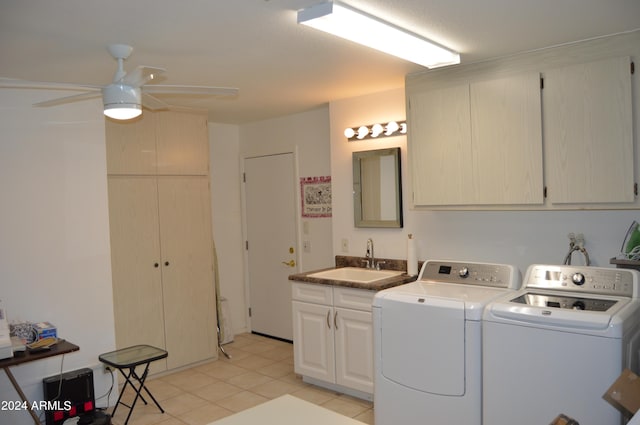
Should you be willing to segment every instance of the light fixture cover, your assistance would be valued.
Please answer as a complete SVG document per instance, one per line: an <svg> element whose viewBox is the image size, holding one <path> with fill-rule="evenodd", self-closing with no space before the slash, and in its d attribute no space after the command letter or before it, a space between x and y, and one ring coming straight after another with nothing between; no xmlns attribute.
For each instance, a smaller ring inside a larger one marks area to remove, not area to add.
<svg viewBox="0 0 640 425"><path fill-rule="evenodd" d="M115 83L104 87L102 91L103 96L104 114L112 119L121 120L126 120L134 118L142 114L141 101L141 89L123 84Z"/></svg>
<svg viewBox="0 0 640 425"><path fill-rule="evenodd" d="M406 60L431 68L461 63L459 54L422 37L341 3L334 1L320 3L298 11L297 22L332 34Z"/></svg>

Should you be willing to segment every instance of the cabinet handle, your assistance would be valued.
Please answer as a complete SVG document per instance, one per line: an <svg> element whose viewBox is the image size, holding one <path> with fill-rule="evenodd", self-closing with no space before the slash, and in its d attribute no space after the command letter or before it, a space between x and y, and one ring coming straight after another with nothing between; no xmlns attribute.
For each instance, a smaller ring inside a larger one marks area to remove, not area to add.
<svg viewBox="0 0 640 425"><path fill-rule="evenodd" d="M159 267L159 263L157 262L154 263L154 268L158 268Z"/></svg>
<svg viewBox="0 0 640 425"><path fill-rule="evenodd" d="M170 264L169 261L165 261L164 265L167 266L171 265Z"/></svg>
<svg viewBox="0 0 640 425"><path fill-rule="evenodd" d="M338 330L337 317L338 311L336 310L334 314L334 326L335 330Z"/></svg>
<svg viewBox="0 0 640 425"><path fill-rule="evenodd" d="M330 324L330 311L331 310L327 311L327 318L326 316L327 324L328 328L331 329Z"/></svg>

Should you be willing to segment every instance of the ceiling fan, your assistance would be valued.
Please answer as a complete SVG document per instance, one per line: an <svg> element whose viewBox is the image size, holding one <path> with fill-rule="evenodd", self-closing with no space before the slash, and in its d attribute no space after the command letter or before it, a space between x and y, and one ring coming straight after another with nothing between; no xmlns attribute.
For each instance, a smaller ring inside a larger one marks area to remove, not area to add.
<svg viewBox="0 0 640 425"><path fill-rule="evenodd" d="M64 97L49 100L33 104L37 107L48 107L102 96L105 115L116 120L125 120L135 118L142 113L142 106L151 110L166 109L170 106L151 94L187 94L221 96L236 96L239 90L235 88L200 86L148 84L159 77L166 69L146 66L139 66L131 72L124 71L124 62L133 51L133 47L123 44L112 44L106 48L111 55L118 63L118 67L111 83L103 86L84 84L43 83L4 78L0 78L0 87L19 88L51 88L82 89L86 92Z"/></svg>

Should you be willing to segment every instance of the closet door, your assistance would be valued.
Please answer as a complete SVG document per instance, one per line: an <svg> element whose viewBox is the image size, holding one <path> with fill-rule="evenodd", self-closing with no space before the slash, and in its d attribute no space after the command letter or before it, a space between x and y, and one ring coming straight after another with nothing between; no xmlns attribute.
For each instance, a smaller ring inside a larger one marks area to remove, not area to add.
<svg viewBox="0 0 640 425"><path fill-rule="evenodd" d="M156 140L157 152L157 175L208 175L209 167L209 152L207 119L206 115L185 112L163 111L157 113L157 136Z"/></svg>
<svg viewBox="0 0 640 425"><path fill-rule="evenodd" d="M113 291L116 345L118 349L139 344L147 344L161 348L165 347L163 300L161 276L157 186L155 177L109 176L108 181ZM158 372L166 369L166 360L152 363L152 370Z"/></svg>
<svg viewBox="0 0 640 425"><path fill-rule="evenodd" d="M107 170L109 175L155 175L157 159L156 148L156 115L146 110L140 118L129 121L117 121L105 119L106 148L107 158Z"/></svg>
<svg viewBox="0 0 640 425"><path fill-rule="evenodd" d="M217 335L212 236L209 189L208 177L170 176L158 176L158 198L160 225L162 280L163 284L166 348L169 353L167 364L169 369L216 357L217 351Z"/></svg>

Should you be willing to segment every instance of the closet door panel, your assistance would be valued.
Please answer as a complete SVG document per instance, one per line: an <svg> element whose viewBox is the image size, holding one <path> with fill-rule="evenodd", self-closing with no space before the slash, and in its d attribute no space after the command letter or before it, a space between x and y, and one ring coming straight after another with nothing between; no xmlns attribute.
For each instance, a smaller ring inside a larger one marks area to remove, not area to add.
<svg viewBox="0 0 640 425"><path fill-rule="evenodd" d="M129 121L116 121L109 119L105 119L105 126L107 157L107 174L130 175L154 175L156 171L156 116L152 113L145 111L140 118Z"/></svg>
<svg viewBox="0 0 640 425"><path fill-rule="evenodd" d="M167 177L159 176L158 180L160 231L162 251L162 266L166 344L169 355L167 362L169 369L216 357L217 352L217 334L212 235L208 178L184 176Z"/></svg>
<svg viewBox="0 0 640 425"><path fill-rule="evenodd" d="M157 148L158 152L157 159L157 175L208 175L209 159L207 118L205 115L192 113L169 111L157 113Z"/></svg>
<svg viewBox="0 0 640 425"><path fill-rule="evenodd" d="M157 188L155 177L132 177L110 176L108 182L114 310L116 343L118 349L139 344L147 344L161 348L165 347L164 326L163 295L161 278ZM157 372L166 369L166 360L153 363L152 370Z"/></svg>

